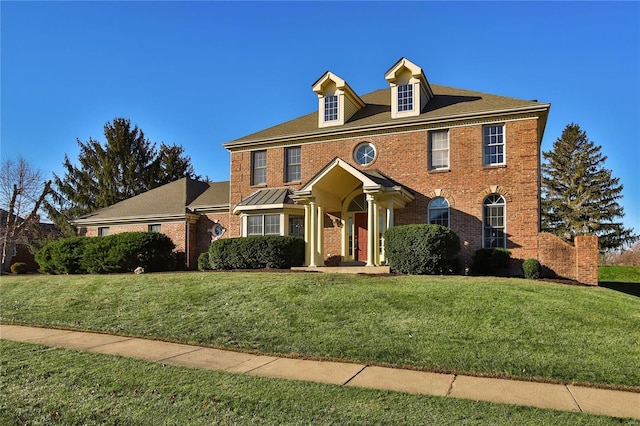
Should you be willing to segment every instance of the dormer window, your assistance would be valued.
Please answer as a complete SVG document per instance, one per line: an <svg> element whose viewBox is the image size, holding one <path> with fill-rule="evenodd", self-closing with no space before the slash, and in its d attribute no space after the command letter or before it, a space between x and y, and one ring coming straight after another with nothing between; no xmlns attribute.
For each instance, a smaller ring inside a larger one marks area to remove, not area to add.
<svg viewBox="0 0 640 426"><path fill-rule="evenodd" d="M326 122L331 121L338 120L338 95L333 95L331 96L326 96L324 99L324 121Z"/></svg>
<svg viewBox="0 0 640 426"><path fill-rule="evenodd" d="M409 111L413 110L413 88L411 84L407 84L397 86L397 95L398 99L397 100L398 112Z"/></svg>
<svg viewBox="0 0 640 426"><path fill-rule="evenodd" d="M391 119L418 116L425 107L428 101L434 96L431 88L421 68L405 58L401 58L385 75L385 79L389 82L391 90Z"/></svg>
<svg viewBox="0 0 640 426"><path fill-rule="evenodd" d="M318 125L320 128L325 127L336 126L345 124L357 111L365 106L365 104L343 79L330 72L326 72L321 78L312 85L312 89L318 95Z"/></svg>

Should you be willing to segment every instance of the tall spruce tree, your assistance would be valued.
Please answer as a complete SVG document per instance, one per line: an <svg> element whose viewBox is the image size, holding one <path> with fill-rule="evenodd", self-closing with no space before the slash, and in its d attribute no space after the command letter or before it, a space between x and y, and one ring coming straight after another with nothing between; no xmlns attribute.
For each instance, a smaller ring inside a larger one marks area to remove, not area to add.
<svg viewBox="0 0 640 426"><path fill-rule="evenodd" d="M602 155L601 146L597 146L577 124L571 123L565 127L561 136L554 142L552 151L542 153L546 161L542 166L542 188L541 217L543 230L554 234L571 243L576 235L593 234L599 236L599 247L602 252L620 247L638 240L638 236L633 234L633 229L626 229L619 220L624 216L623 208L618 202L622 197L623 186L618 178L612 177L612 172L603 166L607 157Z"/></svg>
<svg viewBox="0 0 640 426"><path fill-rule="evenodd" d="M91 138L86 143L77 139L80 150L77 167L65 154L64 168L65 172L63 177L54 174L55 193L61 215L56 218L56 222L65 221L121 201L182 177L189 176L196 178L190 157L184 155L183 148L175 145L169 146L162 144L158 152L155 144L146 139L142 130L136 125L132 127L129 119L116 118L111 122L106 123L104 127L105 144Z"/></svg>

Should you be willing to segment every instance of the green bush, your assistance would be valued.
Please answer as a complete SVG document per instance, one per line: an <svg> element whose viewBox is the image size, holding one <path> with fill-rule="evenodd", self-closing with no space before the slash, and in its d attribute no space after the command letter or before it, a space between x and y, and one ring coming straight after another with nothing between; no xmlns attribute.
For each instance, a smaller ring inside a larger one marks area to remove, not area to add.
<svg viewBox="0 0 640 426"><path fill-rule="evenodd" d="M209 252L202 252L198 257L198 269L202 271L208 270L212 269L210 264L209 257Z"/></svg>
<svg viewBox="0 0 640 426"><path fill-rule="evenodd" d="M477 275L495 275L503 273L505 274L508 270L511 257L511 253L509 250L502 248L487 248L476 250L473 260L472 269L473 273Z"/></svg>
<svg viewBox="0 0 640 426"><path fill-rule="evenodd" d="M384 233L385 245L385 254L392 271L401 273L412 274L451 274L458 273L462 266L459 258L460 244L459 238L451 229L438 225L418 224L392 227Z"/></svg>
<svg viewBox="0 0 640 426"><path fill-rule="evenodd" d="M12 264L11 265L10 269L12 273L17 274L26 274L28 271L28 267L26 263L22 262L16 262Z"/></svg>
<svg viewBox="0 0 640 426"><path fill-rule="evenodd" d="M267 268L282 269L302 265L304 261L304 240L299 237L289 236L259 236L255 237L218 239L212 243L209 250L209 261L210 269L220 270L241 269L260 269Z"/></svg>
<svg viewBox="0 0 640 426"><path fill-rule="evenodd" d="M87 245L91 239L87 237L71 237L56 240L48 243L36 252L35 259L39 265L41 272L53 274L80 274L88 272L81 266L83 254Z"/></svg>
<svg viewBox="0 0 640 426"><path fill-rule="evenodd" d="M175 267L174 245L170 238L163 234L152 232L131 232L99 237L74 237L57 240L46 245L36 253L36 260L40 266L42 272L57 274L101 273L130 272L139 266L144 268L148 272L171 270Z"/></svg>
<svg viewBox="0 0 640 426"><path fill-rule="evenodd" d="M536 279L540 278L541 274L541 269L542 271L541 265L538 260L533 258L529 258L524 261L522 265L523 274L525 278Z"/></svg>

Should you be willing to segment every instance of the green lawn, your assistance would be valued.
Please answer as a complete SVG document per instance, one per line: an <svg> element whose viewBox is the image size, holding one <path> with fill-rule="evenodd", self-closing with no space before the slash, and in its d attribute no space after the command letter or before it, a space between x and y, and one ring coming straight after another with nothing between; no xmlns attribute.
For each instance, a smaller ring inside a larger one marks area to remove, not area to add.
<svg viewBox="0 0 640 426"><path fill-rule="evenodd" d="M475 424L498 425L634 425L635 421L570 412L563 412L450 398L413 395L340 386L271 379L163 365L138 360L45 347L31 344L0 341L0 364L2 373L0 381L0 425L64 424L69 425L235 425L241 424L280 425L466 425Z"/></svg>
<svg viewBox="0 0 640 426"><path fill-rule="evenodd" d="M640 387L640 371L637 367L640 351L640 298L609 289L571 286L517 279L397 276L378 277L303 273L195 273L95 276L33 276L3 277L0 286L0 322L76 328L150 337L250 351L328 359L344 359L370 364L405 366L433 371L535 378L557 381Z"/></svg>

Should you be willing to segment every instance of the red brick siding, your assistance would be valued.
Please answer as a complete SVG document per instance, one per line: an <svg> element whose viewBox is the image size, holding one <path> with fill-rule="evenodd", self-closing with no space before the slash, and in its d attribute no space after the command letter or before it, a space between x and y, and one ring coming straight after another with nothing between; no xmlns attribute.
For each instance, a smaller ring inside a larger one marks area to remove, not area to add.
<svg viewBox="0 0 640 426"><path fill-rule="evenodd" d="M595 236L579 236L575 238L575 246L570 245L551 233L540 233L538 236L538 251L537 258L542 265L549 270L551 274L559 277L571 279L589 285L598 285L598 238Z"/></svg>
<svg viewBox="0 0 640 426"><path fill-rule="evenodd" d="M427 166L427 152L428 130L306 144L301 145L302 167L301 182L307 182L334 158L338 157L363 170L379 170L415 193L415 200L407 205L405 209L395 210L395 221L397 225L426 222L429 194L438 188L450 195L451 213L451 227L463 240L466 254L470 255L482 245L482 203L491 185L497 185L507 202L506 210L507 220L508 246L515 258L535 257L539 224L538 166L539 162L538 133L538 122L536 118L505 122L506 166L483 167L482 136L482 124L454 127L449 130L450 150L450 169L446 171L428 171ZM261 187L250 186L251 152L232 152L231 157L231 196L230 203L232 207ZM284 147L267 149L267 187L283 187L284 183ZM365 141L373 143L378 151L375 161L366 167L358 166L353 159L353 151L358 144ZM325 232L325 254L340 252L340 232ZM232 214L230 230L232 236L240 236L239 217ZM303 184L293 184L291 189L299 189Z"/></svg>

